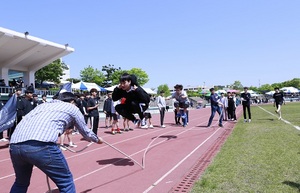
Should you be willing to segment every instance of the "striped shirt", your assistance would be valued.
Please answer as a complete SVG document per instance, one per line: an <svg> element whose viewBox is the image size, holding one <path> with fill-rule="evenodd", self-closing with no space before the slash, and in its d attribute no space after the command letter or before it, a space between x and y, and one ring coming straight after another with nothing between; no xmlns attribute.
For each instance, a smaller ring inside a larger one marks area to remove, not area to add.
<svg viewBox="0 0 300 193"><path fill-rule="evenodd" d="M63 133L67 129L71 128L75 126L84 138L89 141L98 142L98 137L88 128L86 124L83 116L79 109L74 105L70 103L58 100L55 100L39 105L34 109L27 114L17 126L10 140L11 144L23 142L30 140L34 140L44 142L51 142L56 143L58 139L58 135Z"/></svg>

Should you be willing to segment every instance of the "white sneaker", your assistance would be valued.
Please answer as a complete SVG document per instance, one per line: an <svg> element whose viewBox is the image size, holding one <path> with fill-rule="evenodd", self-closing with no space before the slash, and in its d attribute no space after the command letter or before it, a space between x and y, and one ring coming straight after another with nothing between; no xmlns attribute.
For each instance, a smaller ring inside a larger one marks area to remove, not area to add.
<svg viewBox="0 0 300 193"><path fill-rule="evenodd" d="M165 128L166 126L165 125L161 125L161 128Z"/></svg>
<svg viewBox="0 0 300 193"><path fill-rule="evenodd" d="M60 148L62 151L66 151L68 149L64 148L66 147L60 146Z"/></svg>
<svg viewBox="0 0 300 193"><path fill-rule="evenodd" d="M146 125L143 126L141 126L141 128L146 129L149 127Z"/></svg>
<svg viewBox="0 0 300 193"><path fill-rule="evenodd" d="M152 124L148 127L150 128L154 128Z"/></svg>
<svg viewBox="0 0 300 193"><path fill-rule="evenodd" d="M248 122L247 121L247 119L244 119L244 123Z"/></svg>
<svg viewBox="0 0 300 193"><path fill-rule="evenodd" d="M248 121L250 124L251 120L251 119L249 119Z"/></svg>
<svg viewBox="0 0 300 193"><path fill-rule="evenodd" d="M78 146L73 143L69 143L69 147L74 147L74 148Z"/></svg>

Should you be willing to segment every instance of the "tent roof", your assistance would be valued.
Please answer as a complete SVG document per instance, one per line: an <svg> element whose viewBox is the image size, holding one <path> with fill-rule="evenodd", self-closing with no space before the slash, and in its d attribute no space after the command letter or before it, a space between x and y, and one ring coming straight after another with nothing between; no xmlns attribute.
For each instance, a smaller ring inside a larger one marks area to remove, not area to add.
<svg viewBox="0 0 300 193"><path fill-rule="evenodd" d="M67 45L63 45L52 42L28 35L0 27L0 68L7 68L12 70L21 71L36 71L56 60L75 51L75 50Z"/></svg>
<svg viewBox="0 0 300 193"><path fill-rule="evenodd" d="M87 90L89 91L94 88L98 90L96 91L101 91L101 88L95 83L91 83L80 81L82 82L80 82L73 84L72 85L72 89Z"/></svg>

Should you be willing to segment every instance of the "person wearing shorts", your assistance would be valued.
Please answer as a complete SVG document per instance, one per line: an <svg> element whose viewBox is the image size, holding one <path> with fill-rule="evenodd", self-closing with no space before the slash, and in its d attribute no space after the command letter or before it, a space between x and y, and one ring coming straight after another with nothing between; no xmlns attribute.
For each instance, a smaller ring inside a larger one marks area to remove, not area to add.
<svg viewBox="0 0 300 193"><path fill-rule="evenodd" d="M280 120L282 119L281 115L282 115L281 111L281 107L284 101L283 93L281 92L279 92L279 88L277 87L274 89L275 91L274 95L273 93L274 103L274 108L276 105L276 109L275 111L279 116L278 120L279 119Z"/></svg>

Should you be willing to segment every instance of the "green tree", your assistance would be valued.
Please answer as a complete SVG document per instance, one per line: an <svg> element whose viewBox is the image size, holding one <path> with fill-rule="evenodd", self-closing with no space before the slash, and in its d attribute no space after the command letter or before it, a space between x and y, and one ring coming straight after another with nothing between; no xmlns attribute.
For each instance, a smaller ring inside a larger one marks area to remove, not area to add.
<svg viewBox="0 0 300 193"><path fill-rule="evenodd" d="M170 96L171 92L170 94L169 86L166 84L162 84L164 85L159 85L157 89L157 94L160 94L160 91L164 91L165 95L163 96Z"/></svg>
<svg viewBox="0 0 300 193"><path fill-rule="evenodd" d="M80 71L80 76L82 81L87 82L92 82L97 84L101 86L102 86L105 79L105 77L103 73L96 68L95 69L91 66L89 64L89 66Z"/></svg>
<svg viewBox="0 0 300 193"><path fill-rule="evenodd" d="M35 80L41 84L45 81L49 81L57 83L60 83L60 77L64 75L64 70L68 70L68 68L66 64L59 59L57 59L48 65L42 68L35 72Z"/></svg>
<svg viewBox="0 0 300 193"><path fill-rule="evenodd" d="M114 71L115 72L111 75L112 83L110 84L115 85L119 84L119 80L122 75L122 74L126 73L130 73L126 70L120 70L122 69L118 70Z"/></svg>
<svg viewBox="0 0 300 193"><path fill-rule="evenodd" d="M231 85L232 89L238 90L242 90L243 88L243 86L240 81L236 81Z"/></svg>
<svg viewBox="0 0 300 193"><path fill-rule="evenodd" d="M106 79L104 81L102 85L103 87L107 87L112 86L113 82L113 77L115 76L113 76L116 71L120 71L121 70L120 66L119 68L115 68L114 65L108 64L109 65L102 66L102 71L106 72L105 75Z"/></svg>
<svg viewBox="0 0 300 193"><path fill-rule="evenodd" d="M66 79L66 80L73 83L77 83L81 81L80 79L73 78L70 78Z"/></svg>
<svg viewBox="0 0 300 193"><path fill-rule="evenodd" d="M272 90L274 90L274 86L273 88L270 84L264 84L263 86L262 84L258 90L259 90L259 93L264 93L268 92Z"/></svg>
<svg viewBox="0 0 300 193"><path fill-rule="evenodd" d="M148 74L146 72L139 68L133 68L127 72L130 74L133 74L137 76L137 80L140 86L142 86L146 84L149 80Z"/></svg>

